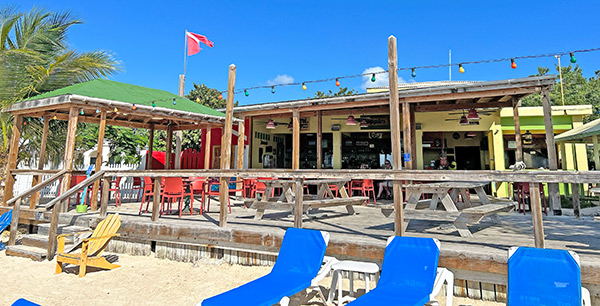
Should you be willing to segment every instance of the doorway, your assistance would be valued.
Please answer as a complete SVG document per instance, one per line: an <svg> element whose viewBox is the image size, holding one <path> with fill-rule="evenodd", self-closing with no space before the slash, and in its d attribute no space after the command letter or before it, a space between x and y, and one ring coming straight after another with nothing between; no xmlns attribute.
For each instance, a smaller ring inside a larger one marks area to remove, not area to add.
<svg viewBox="0 0 600 306"><path fill-rule="evenodd" d="M481 158L480 151L481 151L479 146L465 146L461 147L457 146L455 149L455 156L457 164L457 170L481 170Z"/></svg>

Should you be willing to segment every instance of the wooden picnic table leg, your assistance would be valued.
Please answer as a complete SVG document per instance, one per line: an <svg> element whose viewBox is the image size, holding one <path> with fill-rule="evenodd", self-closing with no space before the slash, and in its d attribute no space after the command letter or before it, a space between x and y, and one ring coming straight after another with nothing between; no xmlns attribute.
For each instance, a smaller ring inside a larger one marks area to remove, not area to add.
<svg viewBox="0 0 600 306"><path fill-rule="evenodd" d="M476 187L474 188L482 204L483 205L492 203L491 202L488 196L485 192L483 188L483 187L479 186L481 187Z"/></svg>
<svg viewBox="0 0 600 306"><path fill-rule="evenodd" d="M407 203L405 209L416 209L419 199L421 196L422 192L419 190L414 190L414 189L410 192L410 196L408 197L407 198ZM412 190L411 189L407 189L407 191L408 193L408 190Z"/></svg>
<svg viewBox="0 0 600 306"><path fill-rule="evenodd" d="M461 237L470 238L474 237L468 228L466 222L462 221L454 221L453 223L454 225L457 229Z"/></svg>
<svg viewBox="0 0 600 306"><path fill-rule="evenodd" d="M471 208L472 206L472 202L471 202L469 194L467 193L467 189L459 189L459 191L463 200L463 202L465 206L465 208Z"/></svg>
<svg viewBox="0 0 600 306"><path fill-rule="evenodd" d="M268 200L273 189L273 186L269 184L265 184L266 186L265 191L262 197L260 202L268 202ZM265 210L264 208L258 208L255 215L254 219L257 220L258 220L262 219L264 214Z"/></svg>
<svg viewBox="0 0 600 306"><path fill-rule="evenodd" d="M458 189L453 188L452 190L451 188L450 195L453 201L457 202L458 200L459 193Z"/></svg>
<svg viewBox="0 0 600 306"><path fill-rule="evenodd" d="M447 192L439 193L438 195L441 199L443 205L447 212L448 211L458 211L458 210L455 203L451 198L448 192L446 191Z"/></svg>
<svg viewBox="0 0 600 306"><path fill-rule="evenodd" d="M326 194L327 195L332 198L336 198L335 197L329 186L329 184L325 183L321 185L325 188ZM339 190L339 185L338 188Z"/></svg>
<svg viewBox="0 0 600 306"><path fill-rule="evenodd" d="M316 197L316 199L320 200L325 198L327 193L326 188L325 189L324 185L318 185L317 199Z"/></svg>
<svg viewBox="0 0 600 306"><path fill-rule="evenodd" d="M437 208L438 200L441 200L440 195L439 195L436 193L434 193L431 198L430 203L429 209L432 210L436 210Z"/></svg>
<svg viewBox="0 0 600 306"><path fill-rule="evenodd" d="M339 193L341 198L348 198L349 196L344 186L346 184L344 183L339 183L335 185L337 185ZM346 205L347 212L352 215L355 214L355 211L352 205Z"/></svg>

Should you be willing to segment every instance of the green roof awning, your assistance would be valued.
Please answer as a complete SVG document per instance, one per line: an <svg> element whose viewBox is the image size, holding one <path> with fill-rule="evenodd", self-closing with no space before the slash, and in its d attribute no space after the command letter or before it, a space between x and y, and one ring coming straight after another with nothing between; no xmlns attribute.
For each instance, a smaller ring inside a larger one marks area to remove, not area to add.
<svg viewBox="0 0 600 306"><path fill-rule="evenodd" d="M156 106L169 109L194 113L221 117L225 117L225 114L221 112L166 91L119 82L105 79L97 79L76 84L52 91L41 94L24 100L25 101L37 100L65 95L76 95L128 103L152 107L153 100ZM172 103L175 98L176 104Z"/></svg>
<svg viewBox="0 0 600 306"><path fill-rule="evenodd" d="M560 142L592 142L587 138L594 136L600 135L600 118L595 120L581 126L574 128L559 135L555 137L555 141Z"/></svg>

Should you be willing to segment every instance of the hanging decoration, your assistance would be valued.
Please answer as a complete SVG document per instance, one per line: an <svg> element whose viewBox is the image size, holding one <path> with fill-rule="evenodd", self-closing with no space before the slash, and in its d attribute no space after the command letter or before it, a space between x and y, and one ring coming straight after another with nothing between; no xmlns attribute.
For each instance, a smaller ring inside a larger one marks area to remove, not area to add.
<svg viewBox="0 0 600 306"><path fill-rule="evenodd" d="M470 121L479 121L481 118L478 114L477 110L475 108L471 108L473 109L470 109L468 114L467 116L467 120Z"/></svg>
<svg viewBox="0 0 600 306"><path fill-rule="evenodd" d="M516 69L517 67L517 65L514 59L515 58L511 59L511 67L512 69Z"/></svg>
<svg viewBox="0 0 600 306"><path fill-rule="evenodd" d="M218 98L221 100L223 99L223 95L224 94L220 93Z"/></svg>
<svg viewBox="0 0 600 306"><path fill-rule="evenodd" d="M249 96L249 92L246 90L244 90L244 93L247 98Z"/></svg>
<svg viewBox="0 0 600 306"><path fill-rule="evenodd" d="M335 85L339 87L340 86L340 82L338 78L336 78L336 80Z"/></svg>
<svg viewBox="0 0 600 306"><path fill-rule="evenodd" d="M353 115L349 115L346 122L346 125L354 126L358 124L357 123L354 116Z"/></svg>
<svg viewBox="0 0 600 306"><path fill-rule="evenodd" d="M275 122L271 119L269 119L266 125L266 129L275 129L276 127L276 126Z"/></svg>
<svg viewBox="0 0 600 306"><path fill-rule="evenodd" d="M53 119L56 120L57 118L56 114L55 116L54 114Z"/></svg>
<svg viewBox="0 0 600 306"><path fill-rule="evenodd" d="M155 101L152 101L152 105L151 103L152 107L156 107L156 105Z"/></svg>
<svg viewBox="0 0 600 306"><path fill-rule="evenodd" d="M370 78L371 82L375 82L376 80L375 73L373 73L371 79Z"/></svg>
<svg viewBox="0 0 600 306"><path fill-rule="evenodd" d="M523 144L529 145L533 143L533 137L532 133L528 130L523 135Z"/></svg>
<svg viewBox="0 0 600 306"><path fill-rule="evenodd" d="M459 71L460 73L464 73L465 71L465 69L464 69L462 64L459 64Z"/></svg>
<svg viewBox="0 0 600 306"><path fill-rule="evenodd" d="M302 84L302 89L305 90L307 89L307 87L304 81Z"/></svg>
<svg viewBox="0 0 600 306"><path fill-rule="evenodd" d="M195 103L200 103L201 101L199 97L197 97L195 101L197 102Z"/></svg>
<svg viewBox="0 0 600 306"><path fill-rule="evenodd" d="M177 98L173 98L173 105L176 105L177 104L176 99Z"/></svg>
<svg viewBox="0 0 600 306"><path fill-rule="evenodd" d="M368 121L362 120L361 121L359 125L360 128L364 128L369 127L368 123L366 122Z"/></svg>
<svg viewBox="0 0 600 306"><path fill-rule="evenodd" d="M85 114L83 109L81 109L80 114L83 115Z"/></svg>
<svg viewBox="0 0 600 306"><path fill-rule="evenodd" d="M275 88L273 85L271 88L271 93L274 94L275 92Z"/></svg>
<svg viewBox="0 0 600 306"><path fill-rule="evenodd" d="M113 111L116 112L118 112L118 110L116 106Z"/></svg>
<svg viewBox="0 0 600 306"><path fill-rule="evenodd" d="M138 107L134 104L132 104L132 110L136 110L137 108Z"/></svg>
<svg viewBox="0 0 600 306"><path fill-rule="evenodd" d="M570 52L570 62L572 63L576 63L577 60L576 59L574 55L574 52Z"/></svg>
<svg viewBox="0 0 600 306"><path fill-rule="evenodd" d="M411 75L414 79L416 76L416 69L414 68L413 67L411 71Z"/></svg>
<svg viewBox="0 0 600 306"><path fill-rule="evenodd" d="M98 108L96 110L96 114L98 114L100 112Z"/></svg>

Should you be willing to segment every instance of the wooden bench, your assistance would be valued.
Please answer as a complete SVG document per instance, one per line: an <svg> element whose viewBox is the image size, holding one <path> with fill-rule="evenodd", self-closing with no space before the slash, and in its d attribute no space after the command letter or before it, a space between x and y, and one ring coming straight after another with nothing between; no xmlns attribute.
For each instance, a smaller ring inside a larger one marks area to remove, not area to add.
<svg viewBox="0 0 600 306"><path fill-rule="evenodd" d="M355 205L363 205L368 199L368 197L364 197L359 197L336 198L318 199L312 199L303 201L303 213L307 213L311 209L339 206L345 206L349 214L354 214L355 212L352 206ZM293 211L294 203L271 201L255 201L250 208L258 210L257 211L254 219L261 219L265 210Z"/></svg>
<svg viewBox="0 0 600 306"><path fill-rule="evenodd" d="M510 201L496 201L491 204L486 204L465 209L461 211L448 211L421 209L405 209L404 214L405 220L404 224L406 229L410 220L426 220L433 221L452 222L459 232L462 237L474 237L466 225L479 223L485 216L490 216L495 223L501 222L496 214L502 212L507 212L511 211L515 208L516 202ZM394 210L393 205L381 205L381 212L388 218Z"/></svg>

